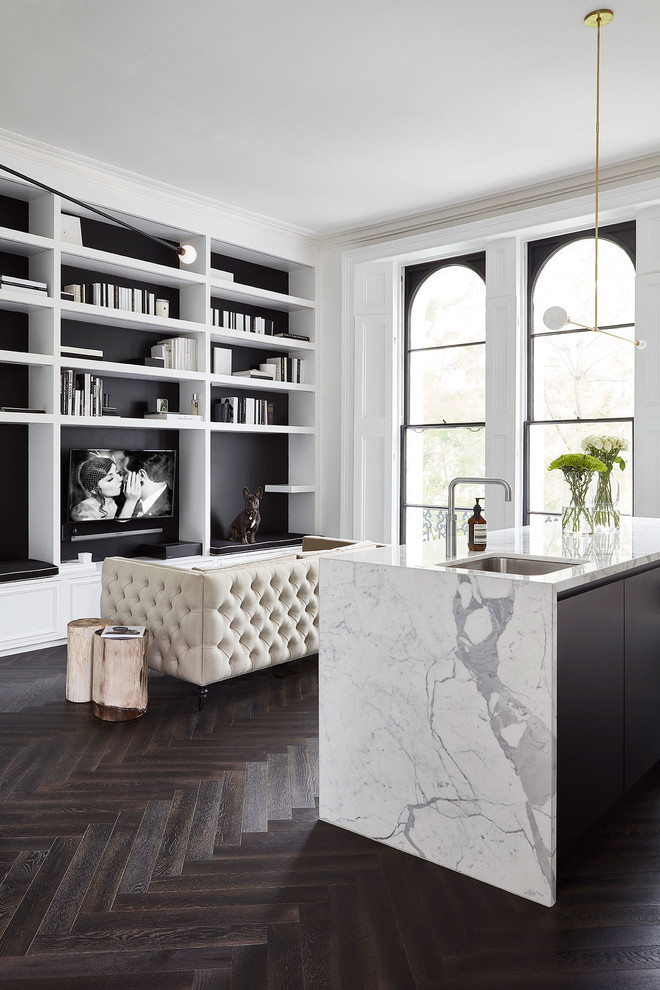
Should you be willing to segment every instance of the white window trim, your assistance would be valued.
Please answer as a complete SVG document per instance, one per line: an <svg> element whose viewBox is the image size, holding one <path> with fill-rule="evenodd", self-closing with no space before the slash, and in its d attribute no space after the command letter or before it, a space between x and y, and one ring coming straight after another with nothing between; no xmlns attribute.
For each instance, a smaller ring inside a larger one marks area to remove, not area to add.
<svg viewBox="0 0 660 990"><path fill-rule="evenodd" d="M485 250L487 296L486 475L507 478L515 491L512 505L498 505L491 495L490 527L520 525L522 518L522 435L525 359L521 317L524 312L526 243L534 239L593 227L593 196L582 196L560 202L546 204L345 251L342 258L342 403L340 531L366 539L365 508L379 496L384 502L378 530L372 529L369 536L390 543L398 543L399 467L399 437L402 414L401 270L406 265ZM601 191L599 224L635 219L637 224L637 277L636 282L637 334L647 340L648 348L637 355L635 418L635 513L641 516L660 516L660 179ZM365 407L364 380L357 377L354 356L356 318L367 315L355 300L356 270L362 280L371 265L374 272L388 270L392 289L390 300L392 367L383 454L376 469L355 473L356 436L361 430L361 412Z"/></svg>

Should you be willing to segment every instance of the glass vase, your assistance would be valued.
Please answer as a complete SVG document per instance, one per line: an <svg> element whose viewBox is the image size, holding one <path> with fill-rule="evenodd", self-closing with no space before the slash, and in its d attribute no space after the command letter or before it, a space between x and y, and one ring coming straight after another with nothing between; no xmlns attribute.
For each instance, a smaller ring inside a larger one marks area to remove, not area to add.
<svg viewBox="0 0 660 990"><path fill-rule="evenodd" d="M620 488L618 480L613 476L611 467L609 471L598 474L595 487L593 511L594 528L596 532L604 532L618 529L620 521Z"/></svg>
<svg viewBox="0 0 660 990"><path fill-rule="evenodd" d="M594 517L593 512L595 492L595 488L592 471L567 471L563 473L562 496L562 530L564 534L579 535L590 534L594 533Z"/></svg>

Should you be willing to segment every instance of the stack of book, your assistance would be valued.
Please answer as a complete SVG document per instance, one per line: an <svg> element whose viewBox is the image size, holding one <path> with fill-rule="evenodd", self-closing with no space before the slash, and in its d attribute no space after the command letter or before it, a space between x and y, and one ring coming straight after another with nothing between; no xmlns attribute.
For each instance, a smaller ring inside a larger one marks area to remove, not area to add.
<svg viewBox="0 0 660 990"><path fill-rule="evenodd" d="M156 315L156 294L147 290L99 282L86 284L71 284L64 287L64 292L69 293L68 297L77 303L83 303L115 309L150 315Z"/></svg>
<svg viewBox="0 0 660 990"><path fill-rule="evenodd" d="M164 358L164 368L188 371L196 371L198 366L198 344L196 339L185 337L174 337L161 340L151 348L151 358Z"/></svg>
<svg viewBox="0 0 660 990"><path fill-rule="evenodd" d="M103 380L97 376L85 372L79 373L71 369L62 369L60 379L60 411L62 415L83 416L101 416L103 412Z"/></svg>
<svg viewBox="0 0 660 990"><path fill-rule="evenodd" d="M0 275L0 288L6 288L14 290L27 290L32 293L36 292L47 295L48 289L47 283L4 274Z"/></svg>
<svg viewBox="0 0 660 990"><path fill-rule="evenodd" d="M212 308L212 325L228 330L237 330L250 333L272 335L274 334L274 324L273 320L258 316L226 310Z"/></svg>
<svg viewBox="0 0 660 990"><path fill-rule="evenodd" d="M273 425L273 404L267 400L241 396L232 396L219 399L219 422L250 425Z"/></svg>
<svg viewBox="0 0 660 990"><path fill-rule="evenodd" d="M232 372L234 377L242 377L256 379L273 380L274 374L265 370L250 369L246 370Z"/></svg>

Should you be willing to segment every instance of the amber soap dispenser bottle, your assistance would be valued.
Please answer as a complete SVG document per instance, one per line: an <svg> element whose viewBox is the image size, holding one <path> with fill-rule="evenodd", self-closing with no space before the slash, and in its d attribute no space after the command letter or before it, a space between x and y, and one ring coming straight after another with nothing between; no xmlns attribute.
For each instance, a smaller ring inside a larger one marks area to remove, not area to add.
<svg viewBox="0 0 660 990"><path fill-rule="evenodd" d="M482 513L482 508L480 504L480 498L477 498L473 509L473 514L468 521L468 549L471 551L482 551L486 549L487 539L487 525L486 520Z"/></svg>

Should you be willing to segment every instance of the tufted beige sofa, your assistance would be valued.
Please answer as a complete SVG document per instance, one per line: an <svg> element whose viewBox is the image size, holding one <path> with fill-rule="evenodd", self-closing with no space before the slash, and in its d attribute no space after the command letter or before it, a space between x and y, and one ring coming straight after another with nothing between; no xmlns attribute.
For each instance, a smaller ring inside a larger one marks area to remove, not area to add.
<svg viewBox="0 0 660 990"><path fill-rule="evenodd" d="M278 557L226 565L212 562L186 568L119 557L106 557L102 569L101 618L114 623L146 625L149 634L148 667L199 686L200 710L209 684L277 664L301 658L318 651L319 557L324 555L369 548L374 544L305 536L301 550Z"/></svg>

